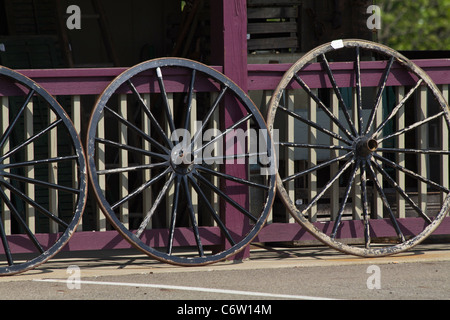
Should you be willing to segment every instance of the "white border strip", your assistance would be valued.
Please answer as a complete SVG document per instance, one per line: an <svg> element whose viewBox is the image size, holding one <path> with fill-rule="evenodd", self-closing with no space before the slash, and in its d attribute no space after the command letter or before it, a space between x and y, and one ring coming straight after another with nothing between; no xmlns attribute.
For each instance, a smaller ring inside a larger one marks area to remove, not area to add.
<svg viewBox="0 0 450 320"><path fill-rule="evenodd" d="M96 285L111 286L136 287L146 288L163 289L186 291L191 291L234 295L263 297L272 298L310 300L335 300L330 298L317 297L298 295L276 294L260 292L242 291L236 290L232 290L209 288L194 287L180 286L169 285L153 284L131 283L112 282L90 281L81 280L76 282L76 284ZM33 281L39 282L62 283L66 283L75 284L74 281L57 279L33 279Z"/></svg>

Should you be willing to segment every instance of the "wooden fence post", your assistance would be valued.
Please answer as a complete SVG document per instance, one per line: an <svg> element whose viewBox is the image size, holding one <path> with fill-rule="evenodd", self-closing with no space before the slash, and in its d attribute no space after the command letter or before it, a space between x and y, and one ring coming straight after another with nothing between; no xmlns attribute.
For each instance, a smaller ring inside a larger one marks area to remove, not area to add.
<svg viewBox="0 0 450 320"><path fill-rule="evenodd" d="M219 0L211 2L211 57L211 61L213 65L219 65L223 66L223 72L247 93L248 89L247 52L247 7L246 0ZM241 234L245 230L245 226L248 222L239 211L227 203L221 203L221 213L226 224L232 233ZM225 100L226 109L221 115L221 130L229 127L247 114L242 106L237 101ZM225 193L245 208L249 208L249 196L248 189L234 182L226 181L222 186ZM232 175L246 179L248 175L247 164L227 164L226 160L223 172ZM239 254L233 259L240 260L249 257L249 248L247 248ZM236 145L234 150L227 150L227 152L236 152ZM231 246L227 242L224 247ZM244 132L249 128L243 127Z"/></svg>

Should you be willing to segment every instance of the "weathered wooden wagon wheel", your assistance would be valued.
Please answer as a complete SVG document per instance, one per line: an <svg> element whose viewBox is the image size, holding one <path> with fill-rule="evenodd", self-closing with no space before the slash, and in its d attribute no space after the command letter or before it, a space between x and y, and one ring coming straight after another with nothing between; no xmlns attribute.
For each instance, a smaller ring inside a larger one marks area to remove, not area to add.
<svg viewBox="0 0 450 320"><path fill-rule="evenodd" d="M450 123L449 107L437 87L426 73L406 58L388 47L367 41L351 40L339 40L321 46L306 54L287 71L273 96L267 118L268 127L271 132L278 130L280 137L279 141L280 169L277 184L278 193L294 218L317 238L332 247L344 252L365 257L389 255L409 249L424 239L434 231L449 211L449 148L448 135ZM365 239L359 243L350 243L351 238ZM295 95L296 102L303 97L304 103L292 103ZM290 123L288 131L284 129Z"/></svg>
<svg viewBox="0 0 450 320"><path fill-rule="evenodd" d="M202 64L184 59L165 58L145 62L129 69L115 79L99 98L92 114L88 134L87 150L90 178L100 206L111 224L133 245L145 253L161 261L178 265L204 265L224 259L239 252L256 236L263 226L273 201L275 189L275 170L271 170L272 142L263 118L252 102L240 88L222 74ZM243 224L231 227L223 213L232 209ZM226 114L230 104L238 107L237 111ZM244 134L246 139L235 142L234 135ZM235 120L230 124L223 121L227 117ZM252 140L246 135L253 131ZM226 246L216 246L222 241Z"/></svg>
<svg viewBox="0 0 450 320"><path fill-rule="evenodd" d="M0 203L1 207L0 232L2 246L0 250L0 275L13 275L36 267L54 256L68 241L80 222L85 204L87 189L87 170L82 145L71 120L59 104L51 95L29 78L5 67L0 67L0 92L4 97L0 98L2 108L1 112L0 163Z"/></svg>

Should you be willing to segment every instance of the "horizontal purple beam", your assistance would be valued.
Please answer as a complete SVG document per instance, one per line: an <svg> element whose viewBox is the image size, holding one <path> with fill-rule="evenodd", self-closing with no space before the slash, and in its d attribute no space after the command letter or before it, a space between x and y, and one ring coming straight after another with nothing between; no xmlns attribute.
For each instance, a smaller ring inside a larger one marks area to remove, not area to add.
<svg viewBox="0 0 450 320"><path fill-rule="evenodd" d="M101 250L108 249L125 249L133 247L116 231L105 231L101 232L95 231L75 232L68 243L62 250L67 251ZM152 247L163 247L168 245L168 240L169 229L154 229L152 230L146 230L141 237L142 241ZM9 242L11 252L16 253L30 253L35 252L35 248L26 235L12 235L7 237ZM219 227L200 227L199 230L203 245L217 245L221 243L221 236ZM190 228L177 228L175 231L174 246L189 246L196 245L195 235ZM57 240L58 234L37 234L36 237L44 249L46 249ZM4 254L3 247L0 247L0 254Z"/></svg>
<svg viewBox="0 0 450 320"><path fill-rule="evenodd" d="M249 90L274 90L278 85L283 75L291 66L291 64L266 64L262 65L248 65L249 79ZM450 84L450 59L433 59L431 60L415 60L414 62L426 72L436 84ZM298 74L312 88L333 88L325 71L318 62L308 66ZM361 62L362 81L362 85L367 87L374 86L378 86L381 77L386 66L386 62L377 61L379 62ZM355 86L354 62L329 63L336 79L338 86L343 88ZM415 84L416 79L407 73L398 65L394 64L391 70L391 74L388 79L387 86L406 86Z"/></svg>
<svg viewBox="0 0 450 320"><path fill-rule="evenodd" d="M64 247L62 251L80 251L116 249L127 249L132 247L117 231L89 232L75 232L68 244ZM254 242L264 242L303 241L316 239L309 232L298 224L274 223L264 227L254 240ZM344 239L362 239L364 231L362 221L343 221L338 237ZM143 236L142 240L152 247L167 246L168 233L167 229L146 230ZM379 220L371 220L371 236L376 237L395 237L396 233L389 220L381 219ZM26 235L7 236L13 253L29 253L35 250ZM222 238L218 227L201 227L199 231L203 245L221 245ZM424 225L423 219L417 218L399 219L399 224L405 236L416 234L422 230ZM176 228L174 246L196 246L194 234L191 229L185 228ZM433 235L450 235L450 217L446 217ZM38 234L37 238L45 248L57 238L55 234ZM332 227L332 223L318 223L313 224L322 232L329 233ZM4 253L2 247L0 253Z"/></svg>
<svg viewBox="0 0 450 320"><path fill-rule="evenodd" d="M20 73L32 79L54 96L63 95L100 95L116 77L126 70L126 68L91 68L83 69L44 69L16 70ZM164 74L166 88L168 92L181 92L190 82L190 74L179 70ZM140 93L157 92L159 88L156 81L150 84L142 80L150 74L146 73L142 73L132 81ZM9 84L8 80L0 79L0 96L8 96L23 95L27 93ZM202 91L209 91L213 88L209 85L204 82L198 82L196 88ZM219 71L223 70L219 67L213 67ZM130 93L130 91L122 91L125 93Z"/></svg>
<svg viewBox="0 0 450 320"><path fill-rule="evenodd" d="M93 68L89 69L53 69L31 70L17 70L34 80L53 95L100 95L114 78L123 72L126 68ZM284 74L289 68L291 64L249 64L248 68L249 78L249 90L275 90ZM416 60L415 62L426 71L436 84L450 84L450 59L434 59L432 60ZM311 64L300 74L311 88L331 87L328 79L319 64ZM367 86L377 86L385 66L385 62L362 62L363 84ZM354 85L353 63L341 62L330 64L335 74L339 87L349 87ZM408 85L413 84L413 78L398 69L395 65L387 84L391 86ZM171 82L166 87L168 92L176 92L184 88L186 75L180 74L170 75ZM8 86L0 85L0 96L24 95L23 92ZM139 91L144 92L148 91L148 87L140 86ZM215 70L222 71L222 67L214 66ZM207 90L208 86L202 89Z"/></svg>
<svg viewBox="0 0 450 320"><path fill-rule="evenodd" d="M297 224L274 223L266 226L258 235L253 242L299 241L312 240L316 239L309 233L306 229ZM343 221L337 235L337 238L344 239L364 239L364 230L363 221L357 220L351 220L349 221ZM370 220L371 232L371 237L396 237L396 233L389 219L380 219L378 220ZM419 218L407 218L397 220L404 235L408 236L420 233L425 225L424 219ZM433 234L436 235L450 235L450 217L446 217L438 228ZM325 234L330 234L333 227L333 222L317 222L313 225Z"/></svg>

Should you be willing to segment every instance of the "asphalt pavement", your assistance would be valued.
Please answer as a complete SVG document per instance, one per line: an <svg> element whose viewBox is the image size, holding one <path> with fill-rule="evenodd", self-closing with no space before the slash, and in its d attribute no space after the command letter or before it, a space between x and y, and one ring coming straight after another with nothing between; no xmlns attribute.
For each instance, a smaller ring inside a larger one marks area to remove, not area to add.
<svg viewBox="0 0 450 320"><path fill-rule="evenodd" d="M207 309L189 309L189 301L240 301L259 301L258 310L261 314L272 312L270 301L277 300L287 301L341 299L346 300L450 300L450 243L420 245L409 251L389 257L375 258L362 258L350 256L322 246L289 248L252 246L250 258L241 262L226 261L203 267L179 267L158 262L134 250L123 250L84 252L63 252L45 264L24 274L0 278L0 299L7 301L18 300L127 300L178 301L177 310L183 313L194 312L207 312ZM225 310L215 308L215 312L236 313L238 309Z"/></svg>

